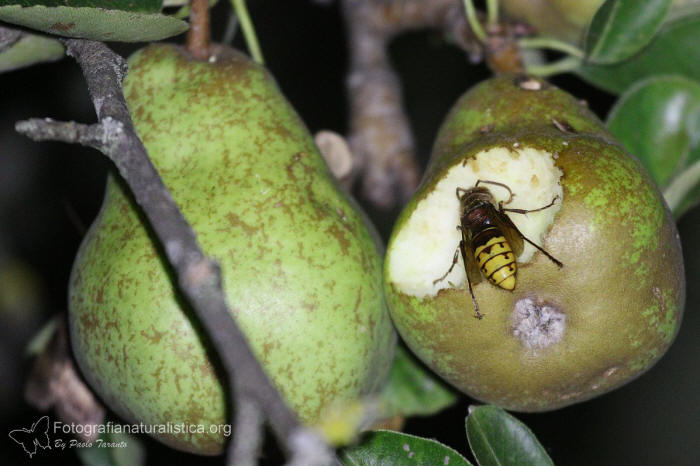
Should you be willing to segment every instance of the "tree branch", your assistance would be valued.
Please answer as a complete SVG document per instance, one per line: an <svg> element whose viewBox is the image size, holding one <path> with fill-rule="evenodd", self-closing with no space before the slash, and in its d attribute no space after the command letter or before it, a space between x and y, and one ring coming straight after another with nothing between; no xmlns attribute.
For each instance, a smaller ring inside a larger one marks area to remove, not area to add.
<svg viewBox="0 0 700 466"><path fill-rule="evenodd" d="M415 156L415 147L408 120L404 108L399 79L390 63L387 51L388 42L399 33L410 29L434 28L442 31L470 54L473 60L481 58L481 46L467 25L460 0L343 0L343 11L348 33L348 41L350 48L350 66L347 81L351 112L349 141L352 153L358 156L361 165L353 170L361 174L362 194L378 208L388 210L408 200L419 182L419 171Z"/></svg>
<svg viewBox="0 0 700 466"><path fill-rule="evenodd" d="M235 403L233 429L235 433L237 441L233 442L229 445L229 453L230 463L237 466L256 466L257 460L262 442L262 433L264 419L261 411L255 403L250 400L246 400L241 397L237 397Z"/></svg>
<svg viewBox="0 0 700 466"><path fill-rule="evenodd" d="M72 123L61 123L50 120L33 120L17 123L17 130L30 137L41 140L51 139L76 142L97 148L111 159L130 188L163 246L167 258L177 278L179 288L203 326L223 365L232 391L229 397L231 403L253 402L264 414L281 444L295 462L300 457L305 465L332 464L334 460L330 450L317 434L302 426L294 413L286 405L250 350L245 337L236 324L226 303L221 284L221 276L218 264L204 255L197 242L195 234L178 209L173 199L150 160L130 118L121 85L126 72L126 62L102 43L84 40L71 39L64 41L68 54L76 59L84 75L100 123L88 126ZM249 441L249 431L239 437L235 432L229 452L238 450L236 443ZM300 443L300 438L313 440ZM228 460L231 465L233 458L229 454Z"/></svg>
<svg viewBox="0 0 700 466"><path fill-rule="evenodd" d="M111 132L108 128L113 128L112 131L118 131L123 125L107 116L101 124L87 125L74 122L66 122L56 121L49 118L41 119L36 118L18 122L15 127L16 131L27 136L34 141L57 141L71 143L76 143L95 148L101 151L107 147L107 134Z"/></svg>

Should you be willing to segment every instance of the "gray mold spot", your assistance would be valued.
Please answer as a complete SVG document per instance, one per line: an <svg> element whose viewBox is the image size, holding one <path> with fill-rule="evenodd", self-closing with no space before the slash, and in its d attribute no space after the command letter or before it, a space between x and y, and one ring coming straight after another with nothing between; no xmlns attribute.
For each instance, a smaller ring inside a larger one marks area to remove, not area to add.
<svg viewBox="0 0 700 466"><path fill-rule="evenodd" d="M529 349L542 349L558 343L562 339L566 326L566 315L556 306L550 303L530 298L524 298L517 301L514 307L512 329L513 335L517 338Z"/></svg>

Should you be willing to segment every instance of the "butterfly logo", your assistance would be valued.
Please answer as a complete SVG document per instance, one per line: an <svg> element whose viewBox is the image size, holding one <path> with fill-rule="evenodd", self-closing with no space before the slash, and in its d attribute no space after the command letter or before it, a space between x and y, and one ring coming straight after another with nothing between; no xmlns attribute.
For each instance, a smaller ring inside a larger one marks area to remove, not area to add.
<svg viewBox="0 0 700 466"><path fill-rule="evenodd" d="M48 434L49 424L49 420L48 416L44 416L34 423L33 423L30 429L23 428L10 431L9 437L16 442L21 445L30 458L37 452L37 447L44 449L51 449Z"/></svg>

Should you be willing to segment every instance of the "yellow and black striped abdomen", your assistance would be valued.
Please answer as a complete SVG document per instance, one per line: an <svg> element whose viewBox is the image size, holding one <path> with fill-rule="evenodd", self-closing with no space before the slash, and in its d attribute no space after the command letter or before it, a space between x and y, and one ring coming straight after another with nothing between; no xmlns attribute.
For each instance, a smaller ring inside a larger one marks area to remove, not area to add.
<svg viewBox="0 0 700 466"><path fill-rule="evenodd" d="M515 279L516 267L515 258L511 248L504 236L496 227L491 227L482 231L472 242L472 246L474 249L474 256L481 273L494 285L507 290L514 290L516 281Z"/></svg>

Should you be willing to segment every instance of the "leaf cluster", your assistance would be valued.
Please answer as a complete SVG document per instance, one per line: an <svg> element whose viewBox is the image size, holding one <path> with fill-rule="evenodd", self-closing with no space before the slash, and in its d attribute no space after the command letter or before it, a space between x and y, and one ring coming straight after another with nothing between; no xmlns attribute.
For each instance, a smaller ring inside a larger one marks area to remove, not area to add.
<svg viewBox="0 0 700 466"><path fill-rule="evenodd" d="M581 53L562 59L565 66L546 68L536 64L531 70L571 71L590 84L620 96L607 117L607 125L618 141L643 164L662 191L675 217L678 218L700 201L700 126L698 126L700 77L700 5L692 2L682 8L675 8L670 0L607 0L600 7L587 28Z"/></svg>
<svg viewBox="0 0 700 466"><path fill-rule="evenodd" d="M540 466L553 465L552 461L529 428L499 407L488 405L470 408L466 421L466 436L473 455L479 466ZM390 466L404 464L427 466L438 465L471 466L471 462L454 450L436 441L398 432L384 430L367 434L359 446L344 449L341 453L342 459L347 466Z"/></svg>

